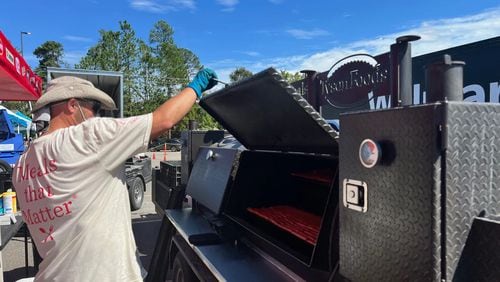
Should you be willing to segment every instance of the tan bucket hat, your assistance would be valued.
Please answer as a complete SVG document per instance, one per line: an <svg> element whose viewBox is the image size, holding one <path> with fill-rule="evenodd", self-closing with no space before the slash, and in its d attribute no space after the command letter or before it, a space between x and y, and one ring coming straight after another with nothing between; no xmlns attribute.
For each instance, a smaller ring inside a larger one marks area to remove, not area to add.
<svg viewBox="0 0 500 282"><path fill-rule="evenodd" d="M86 80L77 77L69 76L64 76L51 80L48 84L46 92L37 101L32 111L32 113L50 104L74 98L79 99L86 99L95 100L101 103L101 107L106 110L115 110L116 106L111 97L104 92L94 87L92 83Z"/></svg>

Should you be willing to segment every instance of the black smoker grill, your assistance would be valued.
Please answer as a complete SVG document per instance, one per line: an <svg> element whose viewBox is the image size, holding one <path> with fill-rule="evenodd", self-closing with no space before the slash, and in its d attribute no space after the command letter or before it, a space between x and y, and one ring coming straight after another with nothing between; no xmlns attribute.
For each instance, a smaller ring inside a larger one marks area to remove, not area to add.
<svg viewBox="0 0 500 282"><path fill-rule="evenodd" d="M279 76L275 69L267 69L251 78L225 88L202 99L199 104L220 123L248 149L243 151L213 147L201 147L188 182L186 193L193 198L194 207L212 221L221 238L227 237L223 230L230 229L233 236L258 247L303 277L308 277L313 280L325 277L338 263L338 229L336 219L338 197L337 184L338 158L337 134L303 98Z"/></svg>
<svg viewBox="0 0 500 282"><path fill-rule="evenodd" d="M457 269L473 220L477 216L498 214L500 194L500 104L471 103L445 100L459 100L462 96L462 86L461 67L454 76L454 67L445 56L444 72L428 78L428 100L439 101L431 104L410 106L376 111L350 113L341 116L340 161L341 200L340 217L340 274L352 281L460 281L465 276L456 276ZM479 263L487 256L478 256L469 259ZM475 276L473 281L485 281L482 277Z"/></svg>
<svg viewBox="0 0 500 282"><path fill-rule="evenodd" d="M164 265L159 254L164 250L171 256L177 248L193 265L207 267L193 267L200 278L233 281L280 281L287 280L328 281L498 281L500 276L498 248L499 218L482 218L500 212L500 105L458 101L462 96L461 68L445 56L445 63L430 69L427 93L430 104L411 106L411 74L400 70L411 71L410 41L417 37L398 38L399 49L391 46L392 68L391 98L395 107L390 109L358 112L341 115L342 130L338 146L338 135L302 97L286 84L275 70L269 69L203 98L199 104L219 122L248 149L243 150L209 147L200 148L185 191L193 197L193 209L166 210L165 234L171 234L173 239L165 244L159 244L155 265L161 269ZM160 274L159 279L150 281L164 281Z"/></svg>

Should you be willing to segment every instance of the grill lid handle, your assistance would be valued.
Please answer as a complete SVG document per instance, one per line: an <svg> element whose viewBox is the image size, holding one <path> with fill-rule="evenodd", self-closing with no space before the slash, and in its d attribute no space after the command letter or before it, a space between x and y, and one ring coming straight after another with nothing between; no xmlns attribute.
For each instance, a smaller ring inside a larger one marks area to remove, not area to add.
<svg viewBox="0 0 500 282"><path fill-rule="evenodd" d="M206 160L215 160L216 158L216 153L212 150L208 150L206 156Z"/></svg>

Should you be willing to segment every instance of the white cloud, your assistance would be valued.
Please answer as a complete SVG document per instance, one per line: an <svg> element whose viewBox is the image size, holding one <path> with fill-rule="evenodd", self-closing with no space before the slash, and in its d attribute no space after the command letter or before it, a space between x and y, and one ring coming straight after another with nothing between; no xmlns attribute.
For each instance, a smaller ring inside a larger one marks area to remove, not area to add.
<svg viewBox="0 0 500 282"><path fill-rule="evenodd" d="M173 6L177 6L177 5L181 6L185 8L191 9L191 10L196 8L196 5L194 0L172 0L168 2Z"/></svg>
<svg viewBox="0 0 500 282"><path fill-rule="evenodd" d="M262 55L258 52L252 51L244 51L240 52L240 53L253 57L257 57Z"/></svg>
<svg viewBox="0 0 500 282"><path fill-rule="evenodd" d="M154 13L165 13L171 11L177 11L183 9L187 9L192 10L196 9L196 5L194 0L170 0L166 1L150 0L130 0L130 6L134 9L147 12Z"/></svg>
<svg viewBox="0 0 500 282"><path fill-rule="evenodd" d="M84 42L90 42L94 41L90 38L83 37L77 36L67 35L63 37L64 39L69 41Z"/></svg>
<svg viewBox="0 0 500 282"><path fill-rule="evenodd" d="M161 13L166 11L167 7L163 5L159 4L154 1L146 0L134 0L130 1L132 8L143 11L155 13Z"/></svg>
<svg viewBox="0 0 500 282"><path fill-rule="evenodd" d="M223 12L231 12L235 10L235 6L239 3L239 0L217 0L217 2L221 5L225 7L225 8L222 9Z"/></svg>
<svg viewBox="0 0 500 282"><path fill-rule="evenodd" d="M330 49L312 54L300 54L289 57L275 58L249 62L247 61L234 62L232 68L227 60L222 69L234 71L235 68L242 66L255 73L271 66L281 70L286 70L290 72L295 72L306 69L311 69L321 72L327 70L337 61L349 55L357 53L365 53L376 55L388 52L391 44L395 43L395 38L405 35L418 35L422 37L420 40L412 43L412 56L417 56L461 45L486 39L493 37L500 36L500 8L489 10L479 14L457 18L433 20L424 22L414 27L395 33L386 34L369 39L361 40L346 44L337 46Z"/></svg>
<svg viewBox="0 0 500 282"><path fill-rule="evenodd" d="M315 28L317 29L310 30L296 29L290 29L285 31L297 39L312 39L319 36L324 36L329 34L329 32L325 30L319 29Z"/></svg>

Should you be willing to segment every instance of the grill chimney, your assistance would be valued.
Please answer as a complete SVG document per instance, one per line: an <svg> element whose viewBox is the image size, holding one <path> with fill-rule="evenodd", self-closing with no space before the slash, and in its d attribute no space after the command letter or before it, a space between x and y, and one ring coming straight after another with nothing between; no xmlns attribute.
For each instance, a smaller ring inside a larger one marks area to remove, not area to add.
<svg viewBox="0 0 500 282"><path fill-rule="evenodd" d="M197 130L198 128L198 122L195 120L189 120L188 123L188 129L191 130Z"/></svg>
<svg viewBox="0 0 500 282"><path fill-rule="evenodd" d="M463 67L466 63L462 61L452 61L451 56L447 54L445 54L442 61L439 61L426 66L425 77L426 84L427 102L432 103L440 101L463 101Z"/></svg>
<svg viewBox="0 0 500 282"><path fill-rule="evenodd" d="M420 39L420 36L412 35L397 37L396 43L391 45L390 50L391 70L390 68L391 94L391 107L406 106L412 104L412 74L411 41L415 41Z"/></svg>

